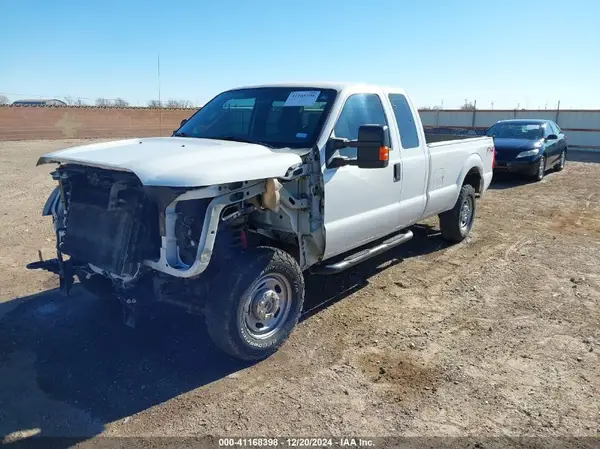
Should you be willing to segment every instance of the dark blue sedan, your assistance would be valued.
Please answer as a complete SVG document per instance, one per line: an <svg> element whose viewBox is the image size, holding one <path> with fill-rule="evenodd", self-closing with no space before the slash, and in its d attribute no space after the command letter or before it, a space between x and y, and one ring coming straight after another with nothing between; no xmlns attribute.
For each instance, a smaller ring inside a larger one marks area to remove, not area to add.
<svg viewBox="0 0 600 449"><path fill-rule="evenodd" d="M486 135L494 138L496 153L494 171L500 172L505 171L528 175L538 181L542 180L547 169L552 168L558 171L563 170L566 160L567 146L566 137L555 122L548 120L539 120L516 119L512 120L501 120L488 129Z"/></svg>

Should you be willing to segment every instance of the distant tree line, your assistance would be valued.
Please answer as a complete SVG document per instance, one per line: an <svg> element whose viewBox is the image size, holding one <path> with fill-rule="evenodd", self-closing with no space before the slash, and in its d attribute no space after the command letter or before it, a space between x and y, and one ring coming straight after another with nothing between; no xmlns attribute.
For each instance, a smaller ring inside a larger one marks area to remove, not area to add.
<svg viewBox="0 0 600 449"><path fill-rule="evenodd" d="M177 100L172 99L160 102L157 100L150 100L147 104L148 107L159 108L192 108L193 106L192 102L187 100ZM100 107L129 107L131 104L122 98L110 99L100 97L95 100L95 106ZM79 99L74 100L66 96L65 100L68 104L81 106L86 104ZM69 101L66 99L69 98Z"/></svg>
<svg viewBox="0 0 600 449"><path fill-rule="evenodd" d="M192 102L187 100L180 100L170 99L165 101L151 100L147 103L147 107L160 108L193 108L194 106ZM129 102L122 98L109 99L102 97L98 97L92 104L98 107L118 107L122 108L131 106ZM74 106L89 106L89 104L82 98L70 96L66 96L62 99L67 105ZM6 105L10 103L9 98L5 95L0 95L0 105Z"/></svg>
<svg viewBox="0 0 600 449"><path fill-rule="evenodd" d="M462 110L476 110L476 108L475 103L471 102L465 102L464 104L460 106L461 111ZM419 109L423 110L443 110L442 106L437 105L433 105L435 106L424 106Z"/></svg>
<svg viewBox="0 0 600 449"><path fill-rule="evenodd" d="M95 100L95 106L100 107L127 107L129 106L129 102L121 98L112 99L108 99L100 97Z"/></svg>
<svg viewBox="0 0 600 449"><path fill-rule="evenodd" d="M152 100L148 102L148 107L163 108L192 108L193 106L192 102L185 100L171 100L173 99L161 102L157 100Z"/></svg>

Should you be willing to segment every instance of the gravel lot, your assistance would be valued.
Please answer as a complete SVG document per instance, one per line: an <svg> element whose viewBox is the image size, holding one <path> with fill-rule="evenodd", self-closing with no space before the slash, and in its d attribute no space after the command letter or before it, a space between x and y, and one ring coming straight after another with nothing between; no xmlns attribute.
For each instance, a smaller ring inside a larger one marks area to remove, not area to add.
<svg viewBox="0 0 600 449"><path fill-rule="evenodd" d="M45 272L28 272L23 265L37 258L38 248L51 258L54 244L50 221L39 214L53 183L49 166L34 167L39 154L78 143L74 141L0 142L1 221L0 290L0 435L149 436L215 435L224 436L424 435L467 436L479 435L600 436L600 164L570 162L562 173L549 173L545 181L535 184L512 178L497 179L479 204L472 237L458 246L447 247L438 234L436 220L414 227L416 239L396 250L340 276L309 278L305 317L284 347L269 360L249 366L222 356L209 342L201 319L170 309L160 310L155 319L133 332L122 325L119 313L75 287L73 296L65 299L56 292L57 280Z"/></svg>

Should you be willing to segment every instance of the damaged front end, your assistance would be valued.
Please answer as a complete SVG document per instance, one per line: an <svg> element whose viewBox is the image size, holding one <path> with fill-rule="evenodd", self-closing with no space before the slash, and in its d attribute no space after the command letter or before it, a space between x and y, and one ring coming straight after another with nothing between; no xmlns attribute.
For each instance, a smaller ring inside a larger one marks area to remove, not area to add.
<svg viewBox="0 0 600 449"><path fill-rule="evenodd" d="M59 165L52 175L59 184L44 206L44 215L52 215L57 244L57 258L48 260L41 259L28 265L29 269L43 269L59 275L61 291L68 294L76 276L85 288L97 294L109 293L118 298L124 307L126 324L134 326L141 306L153 300L173 303L185 307L191 312L200 311L216 272L227 264L227 259L245 243L245 228L247 217L255 208L250 199L264 192L265 182L243 182L199 188L144 187L134 173L72 164ZM201 278L206 282L197 282Z"/></svg>

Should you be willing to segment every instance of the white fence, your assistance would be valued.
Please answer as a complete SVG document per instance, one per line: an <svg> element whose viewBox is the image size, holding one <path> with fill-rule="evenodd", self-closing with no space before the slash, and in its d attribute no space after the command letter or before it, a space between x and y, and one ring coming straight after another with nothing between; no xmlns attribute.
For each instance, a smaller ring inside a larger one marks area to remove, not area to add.
<svg viewBox="0 0 600 449"><path fill-rule="evenodd" d="M596 151L600 151L600 110L419 110L421 119L425 128L442 128L452 130L462 130L471 129L481 134L498 120L519 118L528 119L547 119L555 121L566 135L569 147Z"/></svg>

